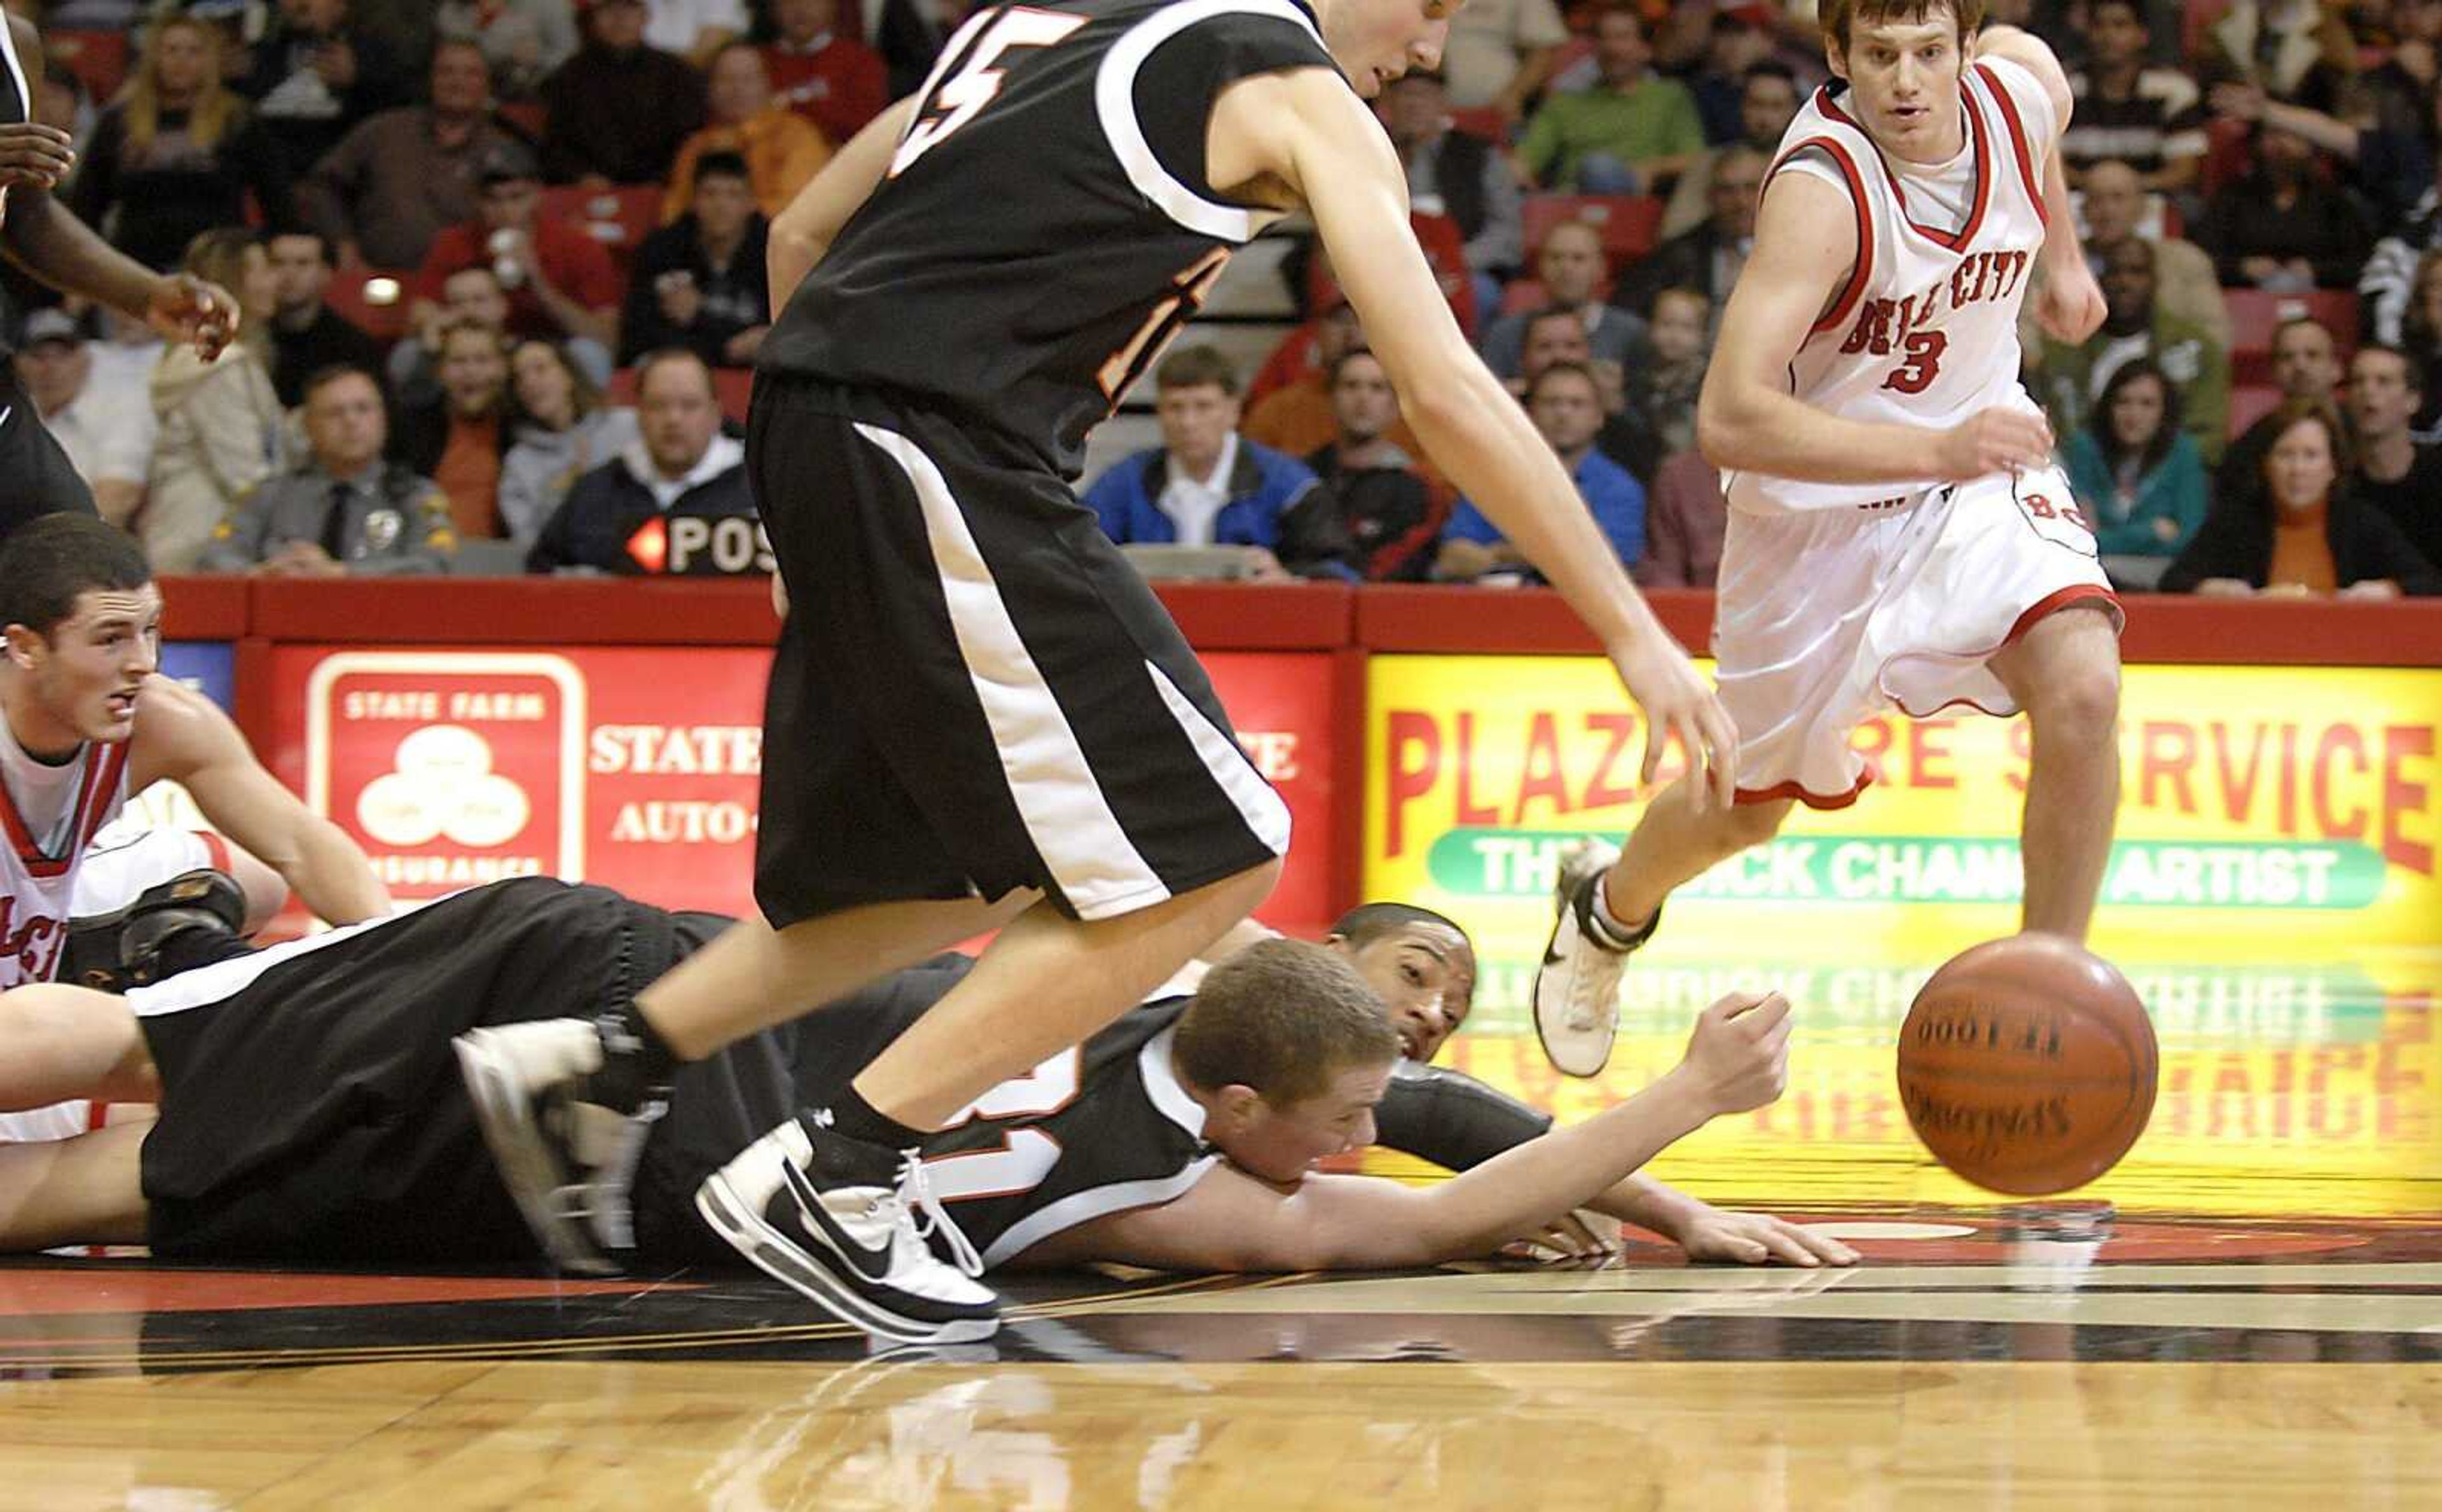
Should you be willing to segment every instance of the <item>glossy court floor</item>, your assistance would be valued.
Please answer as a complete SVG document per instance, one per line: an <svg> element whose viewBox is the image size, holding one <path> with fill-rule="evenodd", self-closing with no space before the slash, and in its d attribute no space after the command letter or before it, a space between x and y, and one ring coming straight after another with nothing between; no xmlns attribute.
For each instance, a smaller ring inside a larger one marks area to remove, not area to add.
<svg viewBox="0 0 2442 1512"><path fill-rule="evenodd" d="M1638 962L1620 1052L1596 1083L1554 1078L1523 1025L1523 957L1488 960L1476 1020L1445 1058L1575 1118L1631 1090L1675 1057L1689 1013L1732 985L1780 985L1802 1012L1790 1093L1774 1108L1709 1129L1663 1159L1657 1173L1704 1197L1834 1226L1869 1257L1849 1272L1690 1267L1651 1243L1595 1271L1488 1265L1398 1276L1194 1278L1107 1274L1019 1281L1001 1342L946 1357L877 1359L776 1286L738 1276L682 1275L619 1283L166 1270L125 1260L18 1262L0 1269L0 1508L1699 1508L2442 1507L2442 954L2196 964L2243 951L2176 949L2129 972L2153 1008L2165 1054L2154 1122L2129 1161L2095 1187L2049 1205L1998 1206L1931 1166L1909 1136L1891 1089L1890 1048L1906 1002L1935 959L1729 968L1722 943L1698 938Z"/></svg>

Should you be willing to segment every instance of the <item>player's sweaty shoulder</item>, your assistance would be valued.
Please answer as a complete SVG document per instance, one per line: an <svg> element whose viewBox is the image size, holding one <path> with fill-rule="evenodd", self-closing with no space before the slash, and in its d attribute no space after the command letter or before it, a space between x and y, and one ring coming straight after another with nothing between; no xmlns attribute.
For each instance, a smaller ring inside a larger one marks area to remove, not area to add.
<svg viewBox="0 0 2442 1512"><path fill-rule="evenodd" d="M1306 192L1301 175L1320 160L1344 172L1377 166L1395 172L1386 140L1364 105L1338 71L1315 65L1256 75L1230 82L1216 99L1207 129L1207 176L1215 188L1231 200L1289 210L1301 208ZM1368 161L1369 147L1383 159L1378 165Z"/></svg>
<svg viewBox="0 0 2442 1512"><path fill-rule="evenodd" d="M135 731L131 738L132 791L161 777L179 777L225 755L234 728L207 698L175 679L157 672L147 677L137 693Z"/></svg>
<svg viewBox="0 0 2442 1512"><path fill-rule="evenodd" d="M1851 191L1813 172L1784 168L1774 173L1762 192L1750 267L1759 265L1763 270L1830 277L1845 275L1859 256L1859 213Z"/></svg>

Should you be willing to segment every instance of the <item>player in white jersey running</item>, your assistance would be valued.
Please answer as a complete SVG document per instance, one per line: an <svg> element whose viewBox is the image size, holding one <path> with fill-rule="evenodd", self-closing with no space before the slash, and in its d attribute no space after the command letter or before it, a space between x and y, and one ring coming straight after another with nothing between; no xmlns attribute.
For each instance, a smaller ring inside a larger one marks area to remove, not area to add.
<svg viewBox="0 0 2442 1512"><path fill-rule="evenodd" d="M1534 990L1538 1032L1561 1070L1591 1076L1610 1054L1625 956L1650 937L1670 889L1777 832L1794 804L1844 808L1871 778L1849 740L1856 725L1892 703L1919 718L1954 704L2031 716L2033 752L2022 827L2023 927L2083 938L2102 882L2116 813L2119 610L2053 453L2050 428L2019 385L2018 309L2032 285L2048 333L2080 342L2101 322L2105 302L2079 249L2057 150L2072 100L2052 50L2023 30L1981 26L1982 0L1826 0L1820 13L1833 82L1792 123L1763 188L1754 249L1728 303L1698 410L1700 446L1724 472L1731 515L1718 591L1715 646L1722 700L1740 728L1737 804L1706 810L1684 779L1658 797L1620 851L1588 846L1563 868L1556 927Z"/></svg>
<svg viewBox="0 0 2442 1512"><path fill-rule="evenodd" d="M313 814L261 766L229 719L208 700L157 672L161 597L138 547L125 533L90 516L54 513L17 527L0 548L0 627L5 628L6 655L0 657L0 988L50 980L61 964L80 890L81 863L97 831L118 815L126 798L163 779L183 784L211 824L280 872L314 912L337 924L388 914L392 902L360 849L338 828ZM82 1103L0 1116L0 1139L56 1139L86 1128L88 1111Z"/></svg>

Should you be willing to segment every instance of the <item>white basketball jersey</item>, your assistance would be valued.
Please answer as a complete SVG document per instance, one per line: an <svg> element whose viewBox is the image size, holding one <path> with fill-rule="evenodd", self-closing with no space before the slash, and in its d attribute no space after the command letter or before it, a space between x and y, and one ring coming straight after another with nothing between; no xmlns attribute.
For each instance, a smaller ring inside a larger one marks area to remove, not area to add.
<svg viewBox="0 0 2442 1512"><path fill-rule="evenodd" d="M76 758L79 769L67 811L53 835L35 835L5 781L0 781L0 829L5 829L5 851L0 851L0 989L51 980L64 952L76 874L93 835L120 812L131 742L87 743ZM81 1102L0 1116L0 1140L59 1139L82 1132L88 1126L88 1104Z"/></svg>
<svg viewBox="0 0 2442 1512"><path fill-rule="evenodd" d="M1793 167L1843 186L1855 215L1859 254L1832 307L1812 327L1790 367L1793 396L1845 419L1945 428L1984 409L2007 405L2040 413L2019 384L2018 318L2032 266L2047 232L2040 177L2057 131L2051 103L2031 72L2003 59L1973 63L1961 76L1960 94L1972 167L1963 223L1941 214L1922 179L1888 159L1829 85L1817 91L1794 119L1766 179ZM1766 515L1828 509L1896 507L1938 481L1902 479L1871 483L1808 483L1741 471L1730 475L1724 488L1732 508Z"/></svg>

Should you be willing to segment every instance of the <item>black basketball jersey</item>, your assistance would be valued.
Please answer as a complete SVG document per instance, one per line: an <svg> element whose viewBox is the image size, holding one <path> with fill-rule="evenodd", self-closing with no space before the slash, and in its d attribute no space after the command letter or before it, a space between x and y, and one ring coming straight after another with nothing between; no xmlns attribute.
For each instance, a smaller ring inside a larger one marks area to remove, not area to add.
<svg viewBox="0 0 2442 1512"><path fill-rule="evenodd" d="M988 6L961 26L934 68L886 175L790 301L761 349L759 367L931 402L1002 432L1071 478L1080 470L1084 438L1197 309L1233 248L1253 238L1267 212L1223 200L1205 177L1205 138L1212 102L1225 86L1244 77L1300 67L1334 67L1311 12L1300 0L1052 0L1040 6Z"/></svg>
<svg viewBox="0 0 2442 1512"><path fill-rule="evenodd" d="M17 51L6 16L0 16L0 73L6 73L0 80L0 124L19 124L34 118L32 82ZM0 356L13 349L6 334L15 330L14 311L10 310L5 290L0 290ZM0 185L0 220L5 220L8 209L8 186Z"/></svg>

